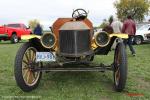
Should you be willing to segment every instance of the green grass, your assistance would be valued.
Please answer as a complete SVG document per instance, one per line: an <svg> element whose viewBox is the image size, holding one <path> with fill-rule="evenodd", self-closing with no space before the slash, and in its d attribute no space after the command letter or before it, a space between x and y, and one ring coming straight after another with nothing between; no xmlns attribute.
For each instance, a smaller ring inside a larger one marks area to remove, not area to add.
<svg viewBox="0 0 150 100"><path fill-rule="evenodd" d="M60 72L44 73L38 88L32 91L33 92L26 93L20 90L20 89L16 84L14 77L14 61L16 53L18 49L22 43L15 44L11 44L8 42L4 42L0 43L0 96L1 96L0 100L2 99L7 100L20 100L16 98L12 99L6 98L6 96L39 96L39 98L31 99L34 100L150 100L150 44L145 44L137 46L134 46L136 50L137 54L136 57L131 56L131 55L128 49L127 48L128 60L128 77L126 87L124 91L120 93L113 90L113 81L112 72L109 71L104 73L96 72ZM106 64L110 64L112 63L114 51L112 51L109 55L105 56L96 56L94 63L98 63L102 62ZM129 97L127 94L130 93L137 93L145 95L143 96L139 96ZM29 99L22 98L21 100L28 100Z"/></svg>

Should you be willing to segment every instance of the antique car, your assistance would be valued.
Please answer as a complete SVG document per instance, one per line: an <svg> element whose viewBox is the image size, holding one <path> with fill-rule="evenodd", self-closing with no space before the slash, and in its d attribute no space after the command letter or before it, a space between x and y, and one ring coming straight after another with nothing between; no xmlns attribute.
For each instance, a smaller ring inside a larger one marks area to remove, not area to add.
<svg viewBox="0 0 150 100"><path fill-rule="evenodd" d="M58 18L53 24L51 28L51 33L45 33L41 36L35 35L26 35L22 36L22 39L26 40L30 40L29 41L23 44L18 51L16 55L14 68L15 78L17 84L23 91L28 92L36 88L37 88L38 85L43 72L50 72L57 71L55 72L64 71L96 71L103 72L107 70L109 70L113 71L114 85L114 89L117 91L121 92L125 87L127 76L127 59L125 47L123 41L123 39L127 39L128 35L120 33L116 34L115 33L109 34L106 32L102 31L97 33L97 35L93 36L94 33L93 28L92 22L87 18L88 14L84 9L75 9L72 14L72 18ZM90 64L93 60L95 55L107 55L111 49L111 47L115 39L117 39L117 44L114 55L114 61L112 61L112 64L108 65L107 66L101 63L97 65ZM72 65L76 65L74 66L72 68Z"/></svg>

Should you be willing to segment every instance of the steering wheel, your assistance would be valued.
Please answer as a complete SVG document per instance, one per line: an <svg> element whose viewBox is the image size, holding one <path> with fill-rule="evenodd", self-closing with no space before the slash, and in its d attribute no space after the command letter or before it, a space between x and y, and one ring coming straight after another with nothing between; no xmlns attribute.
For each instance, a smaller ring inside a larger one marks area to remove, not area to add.
<svg viewBox="0 0 150 100"><path fill-rule="evenodd" d="M72 14L72 18L78 20L85 20L83 19L87 18L88 14L84 9L78 9L74 10Z"/></svg>

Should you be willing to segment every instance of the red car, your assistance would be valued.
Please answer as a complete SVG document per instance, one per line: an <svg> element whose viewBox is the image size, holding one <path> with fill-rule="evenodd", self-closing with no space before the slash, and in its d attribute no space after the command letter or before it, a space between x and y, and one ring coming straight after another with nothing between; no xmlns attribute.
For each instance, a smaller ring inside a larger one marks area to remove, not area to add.
<svg viewBox="0 0 150 100"><path fill-rule="evenodd" d="M20 40L22 35L27 35L32 34L32 33L31 29L27 28L24 24L20 23L12 23L14 24L3 25L5 26L0 26L0 42L2 40L6 41L7 40L11 40L12 43L16 43L20 41L18 40Z"/></svg>

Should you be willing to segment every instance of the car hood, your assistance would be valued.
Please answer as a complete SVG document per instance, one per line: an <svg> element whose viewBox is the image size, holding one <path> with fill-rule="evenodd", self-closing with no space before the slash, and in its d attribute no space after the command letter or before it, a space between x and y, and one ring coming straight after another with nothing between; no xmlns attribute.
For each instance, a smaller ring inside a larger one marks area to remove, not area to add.
<svg viewBox="0 0 150 100"><path fill-rule="evenodd" d="M146 30L137 30L136 33L136 35L144 35L145 31Z"/></svg>

